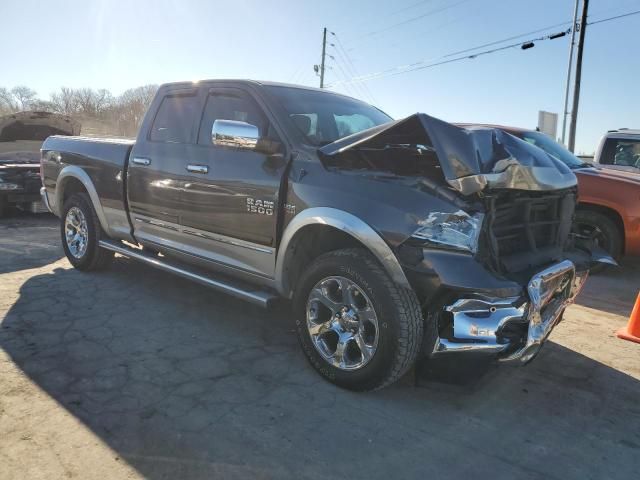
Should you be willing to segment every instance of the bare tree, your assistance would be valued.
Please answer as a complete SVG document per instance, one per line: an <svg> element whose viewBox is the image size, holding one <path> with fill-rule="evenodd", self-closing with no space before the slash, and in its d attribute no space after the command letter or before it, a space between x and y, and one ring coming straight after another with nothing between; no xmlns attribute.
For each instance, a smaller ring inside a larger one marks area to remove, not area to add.
<svg viewBox="0 0 640 480"><path fill-rule="evenodd" d="M43 111L50 111L78 117L81 122L86 122L97 134L135 136L144 116L157 91L157 85L146 85L127 90L117 97L113 96L109 90L102 89L61 87L58 91L51 93L49 101L38 99L35 91L27 87L19 86L10 90L0 86L0 115L28 109Z"/></svg>
<svg viewBox="0 0 640 480"><path fill-rule="evenodd" d="M43 100L39 99L36 99L31 102L30 109L34 111L49 112L54 112L55 108L54 104L50 101Z"/></svg>
<svg viewBox="0 0 640 480"><path fill-rule="evenodd" d="M116 105L112 110L111 117L117 128L118 134L122 135L131 136L135 135L150 104L157 90L157 85L147 85L127 90L117 98Z"/></svg>
<svg viewBox="0 0 640 480"><path fill-rule="evenodd" d="M0 87L0 114L5 114L12 113L18 110L18 106L12 93L8 89L4 87Z"/></svg>
<svg viewBox="0 0 640 480"><path fill-rule="evenodd" d="M51 101L56 112L66 114L75 114L78 110L78 103L76 93L74 89L67 87L61 87L59 92L55 92L51 94Z"/></svg>
<svg viewBox="0 0 640 480"><path fill-rule="evenodd" d="M115 101L113 95L108 90L104 89L100 89L95 92L95 102L96 114L99 116L103 116L113 106Z"/></svg>
<svg viewBox="0 0 640 480"><path fill-rule="evenodd" d="M15 99L18 103L19 108L24 111L29 109L36 98L37 92L34 90L26 86L17 86L11 89L11 93Z"/></svg>
<svg viewBox="0 0 640 480"><path fill-rule="evenodd" d="M83 88L75 90L75 94L77 101L78 108L80 113L85 115L94 117L96 116L95 93L91 88Z"/></svg>

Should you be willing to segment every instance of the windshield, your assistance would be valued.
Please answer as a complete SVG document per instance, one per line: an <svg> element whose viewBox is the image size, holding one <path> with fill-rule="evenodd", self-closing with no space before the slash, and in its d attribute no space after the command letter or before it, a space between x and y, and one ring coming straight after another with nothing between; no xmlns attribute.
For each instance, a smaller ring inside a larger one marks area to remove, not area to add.
<svg viewBox="0 0 640 480"><path fill-rule="evenodd" d="M322 146L352 134L392 121L392 118L376 108L363 102L347 97L328 92L321 92L299 88L276 86L268 86L269 90L280 102L298 130L305 136L309 143L315 146Z"/></svg>
<svg viewBox="0 0 640 480"><path fill-rule="evenodd" d="M517 135L522 139L540 148L557 159L561 161L571 168L579 168L591 165L585 162L584 162L574 155L563 146L544 133L531 131L525 131Z"/></svg>

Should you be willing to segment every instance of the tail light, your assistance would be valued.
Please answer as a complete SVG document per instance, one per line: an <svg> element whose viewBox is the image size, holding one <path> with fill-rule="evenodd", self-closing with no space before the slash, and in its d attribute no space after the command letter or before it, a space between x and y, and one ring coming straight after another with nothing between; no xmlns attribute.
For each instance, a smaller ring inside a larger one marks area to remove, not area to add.
<svg viewBox="0 0 640 480"><path fill-rule="evenodd" d="M41 154L40 159L40 167L39 169L40 177L43 187L44 185L44 165L45 155L43 151L41 149L40 151Z"/></svg>

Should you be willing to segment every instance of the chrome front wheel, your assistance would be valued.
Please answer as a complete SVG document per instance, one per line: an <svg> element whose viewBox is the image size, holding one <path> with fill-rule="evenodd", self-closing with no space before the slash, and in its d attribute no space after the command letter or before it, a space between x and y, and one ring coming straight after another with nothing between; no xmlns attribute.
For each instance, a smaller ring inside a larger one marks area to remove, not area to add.
<svg viewBox="0 0 640 480"><path fill-rule="evenodd" d="M376 352L379 336L378 319L371 300L354 281L342 276L332 276L324 278L315 284L309 295L306 308L306 322L309 335L315 348L325 361L338 369L349 371L360 369L369 363Z"/></svg>
<svg viewBox="0 0 640 480"><path fill-rule="evenodd" d="M423 343L428 352L434 348L437 335L434 324L429 328L428 338L423 338L424 325L419 302L414 291L398 286L369 252L358 248L329 251L319 256L304 268L296 283L292 302L296 332L303 351L313 368L325 379L341 387L356 391L374 390L389 385L404 375L414 362Z"/></svg>

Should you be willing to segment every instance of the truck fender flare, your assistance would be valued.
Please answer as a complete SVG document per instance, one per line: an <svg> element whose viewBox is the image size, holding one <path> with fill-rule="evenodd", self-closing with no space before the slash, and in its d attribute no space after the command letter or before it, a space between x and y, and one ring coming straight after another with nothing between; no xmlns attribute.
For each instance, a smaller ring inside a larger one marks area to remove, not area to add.
<svg viewBox="0 0 640 480"><path fill-rule="evenodd" d="M55 197L55 208L60 217L62 213L64 193L64 188L69 178L74 178L80 181L83 185L88 193L102 228L108 236L110 232L107 220L97 192L88 174L79 166L71 165L63 168L58 176Z"/></svg>
<svg viewBox="0 0 640 480"><path fill-rule="evenodd" d="M293 218L284 230L278 251L275 272L275 280L276 288L280 294L286 297L290 296L291 290L286 277L286 267L291 258L293 251L292 241L298 232L305 227L311 225L319 225L330 226L348 234L365 245L383 266L394 282L406 288L411 288L399 262L390 247L375 230L361 219L347 212L338 209L327 207L314 207L302 211Z"/></svg>

